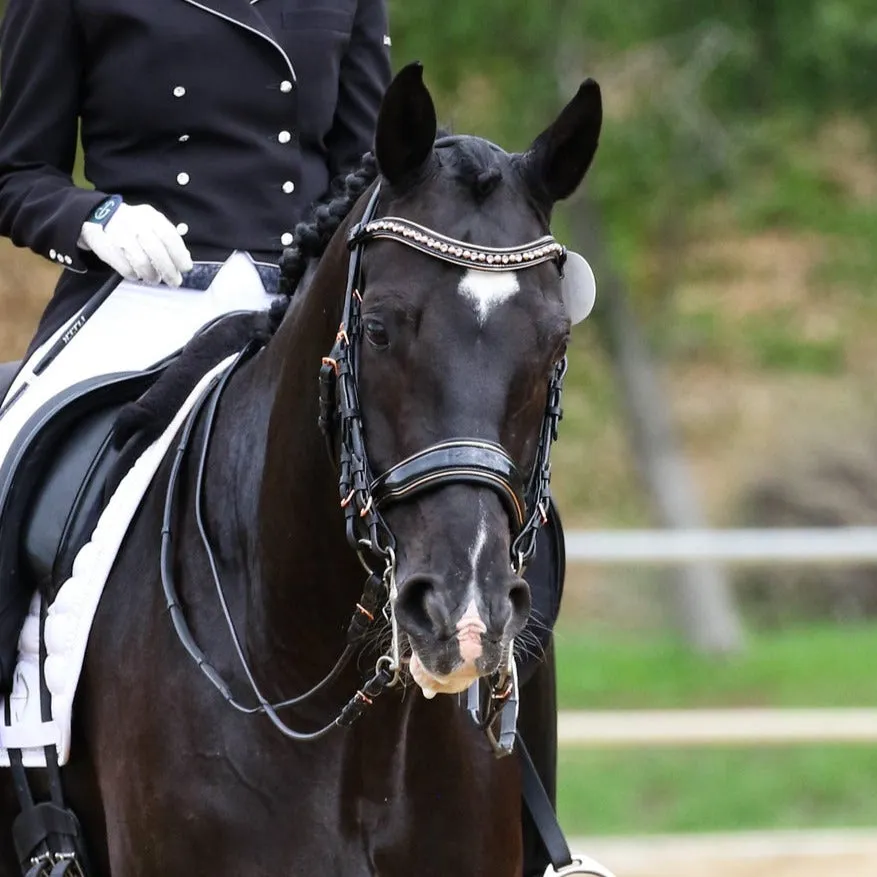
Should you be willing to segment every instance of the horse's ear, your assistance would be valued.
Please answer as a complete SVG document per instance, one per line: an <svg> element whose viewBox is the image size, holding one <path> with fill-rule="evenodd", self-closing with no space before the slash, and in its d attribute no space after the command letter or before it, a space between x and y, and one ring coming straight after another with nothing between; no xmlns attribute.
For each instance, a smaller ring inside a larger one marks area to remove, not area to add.
<svg viewBox="0 0 877 877"><path fill-rule="evenodd" d="M572 194L580 184L591 163L597 148L602 121L602 101L599 85L591 78L583 82L574 98L569 102L556 119L533 143L523 157L527 171L527 178L537 199L548 202L548 207Z"/></svg>
<svg viewBox="0 0 877 877"><path fill-rule="evenodd" d="M381 174L392 184L398 184L422 168L432 152L437 130L436 112L431 96L423 81L423 67L418 61L403 67L390 84L384 96L378 116L375 138L375 154Z"/></svg>

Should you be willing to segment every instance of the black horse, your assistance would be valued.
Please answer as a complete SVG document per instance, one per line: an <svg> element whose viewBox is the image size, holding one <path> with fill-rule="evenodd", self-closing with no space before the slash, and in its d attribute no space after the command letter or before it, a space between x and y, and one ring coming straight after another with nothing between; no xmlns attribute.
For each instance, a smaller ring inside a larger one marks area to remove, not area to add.
<svg viewBox="0 0 877 877"><path fill-rule="evenodd" d="M82 822L95 875L185 877L192 875L521 876L521 778L516 758L499 759L456 696L424 697L410 681L427 694L462 691L477 676L507 683L508 654L531 609L522 571L536 509L524 509L517 476L540 464L551 389L564 359L570 326L561 290L562 249L547 237L552 206L575 191L595 154L601 121L600 91L590 79L528 151L511 155L476 137L455 138L438 146L434 106L416 64L401 70L384 98L374 145L380 177L351 208L315 268L307 273L269 344L242 361L193 427L190 453L178 468L169 454L133 524L104 592L77 695L71 761L64 769L67 800ZM363 592L363 564L374 570L371 587L390 588L397 630L365 603L354 618L377 615L374 636L310 698L279 713L298 732L332 729L312 742L290 741L267 717L234 710L187 656L168 614L164 589L176 590L194 639L241 702L257 687L269 702L314 688L346 652L348 621ZM6 771L0 778L0 877L19 874L9 835L15 801ZM380 512L372 502L359 460L380 474L429 447L424 467L395 469L384 480ZM158 552L169 482L175 482L178 512L163 566ZM247 680L217 594L219 580L253 680ZM372 685L344 710L345 721L366 710L364 717L346 730L331 724L366 676ZM375 217L399 217L395 227L361 223L368 206ZM359 272L350 273L352 236L361 244ZM497 249L508 254L508 270L489 270ZM350 491L339 506L338 462ZM330 437L332 460L317 424L322 420ZM432 490L414 482L437 476ZM327 379L321 405L317 375ZM350 549L345 525L361 550Z"/></svg>

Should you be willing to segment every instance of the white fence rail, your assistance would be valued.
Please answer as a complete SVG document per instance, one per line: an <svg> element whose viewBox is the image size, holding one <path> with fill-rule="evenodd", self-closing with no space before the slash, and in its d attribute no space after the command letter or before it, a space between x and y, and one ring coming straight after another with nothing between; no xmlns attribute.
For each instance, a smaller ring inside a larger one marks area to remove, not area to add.
<svg viewBox="0 0 877 877"><path fill-rule="evenodd" d="M558 716L558 743L565 748L752 746L810 744L877 744L877 709L723 709L616 711L561 711ZM877 873L877 831L766 833L759 835L734 834L721 837L610 838L601 842L593 837L574 842L573 848L586 849L617 872L632 877L735 877L742 873L819 877L829 874L864 877ZM568 531L565 537L569 563L675 565L704 561L738 565L781 564L851 565L877 562L877 527L818 529L662 530Z"/></svg>
<svg viewBox="0 0 877 877"><path fill-rule="evenodd" d="M803 744L824 744L877 743L877 708L823 709L783 709L728 709L597 711L560 711L558 718L558 743L565 748L609 748L618 749L630 747L753 746Z"/></svg>
<svg viewBox="0 0 877 877"><path fill-rule="evenodd" d="M877 743L877 709L763 709L560 712L558 730L560 745L591 747L749 745L808 743ZM877 526L817 529L653 530L567 531L566 536L567 559L570 563L675 565L703 561L716 561L729 564L810 564L835 565L877 563Z"/></svg>
<svg viewBox="0 0 877 877"><path fill-rule="evenodd" d="M818 529L638 530L568 531L565 536L568 562L603 564L633 564L674 565L708 560L731 564L814 564L831 565L877 563L877 527L846 527Z"/></svg>

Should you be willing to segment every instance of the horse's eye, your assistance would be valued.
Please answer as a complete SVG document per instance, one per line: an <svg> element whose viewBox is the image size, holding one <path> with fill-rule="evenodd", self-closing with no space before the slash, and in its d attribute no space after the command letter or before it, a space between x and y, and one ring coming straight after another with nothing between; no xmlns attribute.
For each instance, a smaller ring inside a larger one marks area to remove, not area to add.
<svg viewBox="0 0 877 877"><path fill-rule="evenodd" d="M382 322L374 318L365 318L363 322L363 326L366 338L372 346L378 349L385 349L389 344L389 338L385 327Z"/></svg>

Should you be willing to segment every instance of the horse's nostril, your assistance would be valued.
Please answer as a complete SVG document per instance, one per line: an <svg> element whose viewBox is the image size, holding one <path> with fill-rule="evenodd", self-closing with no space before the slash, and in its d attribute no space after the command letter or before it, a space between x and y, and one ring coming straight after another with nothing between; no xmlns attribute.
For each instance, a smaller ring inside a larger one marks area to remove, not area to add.
<svg viewBox="0 0 877 877"><path fill-rule="evenodd" d="M531 598L530 589L527 583L523 579L519 579L509 587L509 599L512 609L512 618L516 620L525 620L529 615L531 608Z"/></svg>
<svg viewBox="0 0 877 877"><path fill-rule="evenodd" d="M531 602L529 585L521 578L513 578L494 591L490 601L489 622L489 636L494 639L499 639L505 636L515 636L523 628L530 611Z"/></svg>
<svg viewBox="0 0 877 877"><path fill-rule="evenodd" d="M407 579L400 585L395 606L396 616L403 625L415 632L434 633L441 624L441 614L439 610L440 595L438 578L428 575L417 575Z"/></svg>

